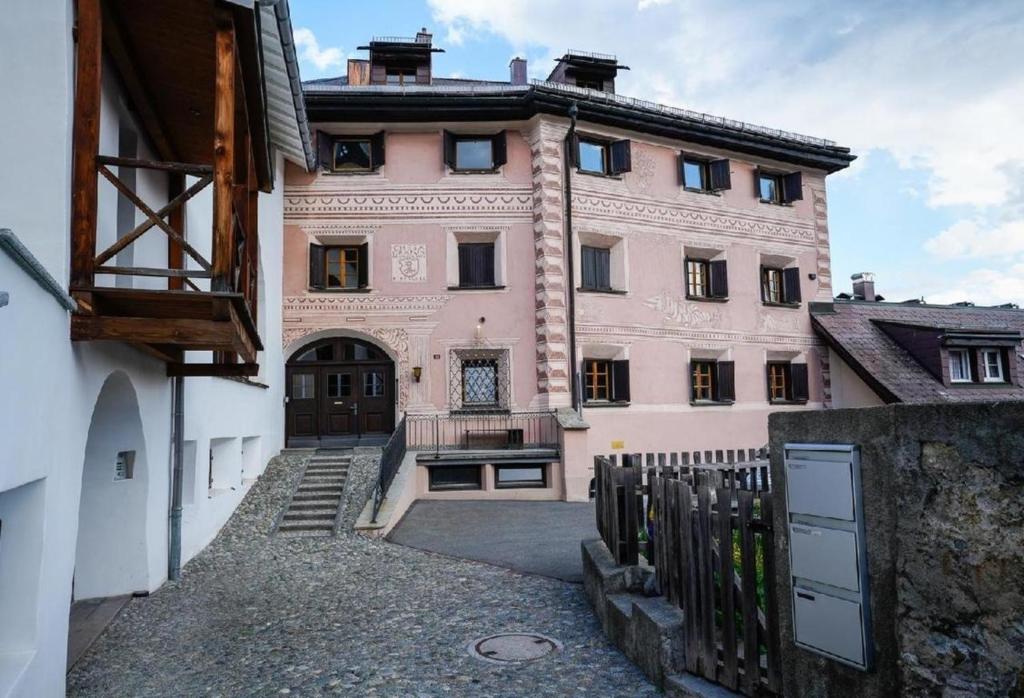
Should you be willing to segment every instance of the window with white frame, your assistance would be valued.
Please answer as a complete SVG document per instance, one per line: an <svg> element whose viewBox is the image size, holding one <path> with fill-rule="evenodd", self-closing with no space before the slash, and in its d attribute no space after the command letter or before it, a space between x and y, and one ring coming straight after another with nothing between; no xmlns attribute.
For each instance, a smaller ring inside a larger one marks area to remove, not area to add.
<svg viewBox="0 0 1024 698"><path fill-rule="evenodd" d="M954 383L971 382L970 355L967 349L951 349L949 352L949 367L950 381Z"/></svg>
<svg viewBox="0 0 1024 698"><path fill-rule="evenodd" d="M1002 352L997 349L984 349L980 351L984 382L1005 382L1004 373L1002 365Z"/></svg>

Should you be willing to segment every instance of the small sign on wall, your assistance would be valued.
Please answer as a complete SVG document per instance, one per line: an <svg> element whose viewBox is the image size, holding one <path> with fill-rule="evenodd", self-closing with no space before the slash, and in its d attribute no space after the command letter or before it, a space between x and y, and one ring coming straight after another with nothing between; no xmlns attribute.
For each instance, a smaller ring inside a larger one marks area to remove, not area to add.
<svg viewBox="0 0 1024 698"><path fill-rule="evenodd" d="M624 440L613 440L611 443L611 449L615 450L620 449L625 449L625 444Z"/></svg>
<svg viewBox="0 0 1024 698"><path fill-rule="evenodd" d="M116 481L133 479L134 473L135 450L130 451L124 451L118 452L115 467L115 473L114 480Z"/></svg>

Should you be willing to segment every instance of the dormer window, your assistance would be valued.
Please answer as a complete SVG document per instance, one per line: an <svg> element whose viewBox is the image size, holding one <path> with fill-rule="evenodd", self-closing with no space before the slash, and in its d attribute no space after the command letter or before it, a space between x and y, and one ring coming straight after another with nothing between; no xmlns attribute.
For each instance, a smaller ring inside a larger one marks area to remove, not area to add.
<svg viewBox="0 0 1024 698"><path fill-rule="evenodd" d="M386 83L390 85L407 85L416 83L416 70L413 68L387 68L385 72L386 78Z"/></svg>
<svg viewBox="0 0 1024 698"><path fill-rule="evenodd" d="M575 79L576 86L581 88L597 90L598 91L603 91L604 87L604 80L602 79L577 76Z"/></svg>
<svg viewBox="0 0 1024 698"><path fill-rule="evenodd" d="M964 349L951 349L949 352L949 367L950 381L954 383L967 383L972 382L970 366L970 356L968 350Z"/></svg>
<svg viewBox="0 0 1024 698"><path fill-rule="evenodd" d="M1002 352L997 349L983 349L980 353L984 382L1005 382L1004 373L1002 363Z"/></svg>

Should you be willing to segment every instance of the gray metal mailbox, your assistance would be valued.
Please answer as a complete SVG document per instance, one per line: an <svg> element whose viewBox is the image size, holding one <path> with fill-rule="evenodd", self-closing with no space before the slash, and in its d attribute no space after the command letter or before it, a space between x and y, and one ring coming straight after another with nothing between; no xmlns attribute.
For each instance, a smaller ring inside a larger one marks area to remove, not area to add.
<svg viewBox="0 0 1024 698"><path fill-rule="evenodd" d="M811 444L785 444L785 460L791 585L793 598L793 623L795 643L801 647L863 670L869 670L873 660L863 506L860 484L859 448L853 445Z"/></svg>

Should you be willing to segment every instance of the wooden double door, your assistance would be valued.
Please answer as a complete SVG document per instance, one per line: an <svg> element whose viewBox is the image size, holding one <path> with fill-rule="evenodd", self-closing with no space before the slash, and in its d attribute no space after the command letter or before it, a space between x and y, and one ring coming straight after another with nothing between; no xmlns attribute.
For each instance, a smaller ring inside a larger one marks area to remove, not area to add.
<svg viewBox="0 0 1024 698"><path fill-rule="evenodd" d="M359 360L355 361L312 361L291 361L286 369L286 379L289 390L287 408L287 437L290 445L325 445L334 441L389 434L394 428L395 399L394 366L392 361Z"/></svg>

